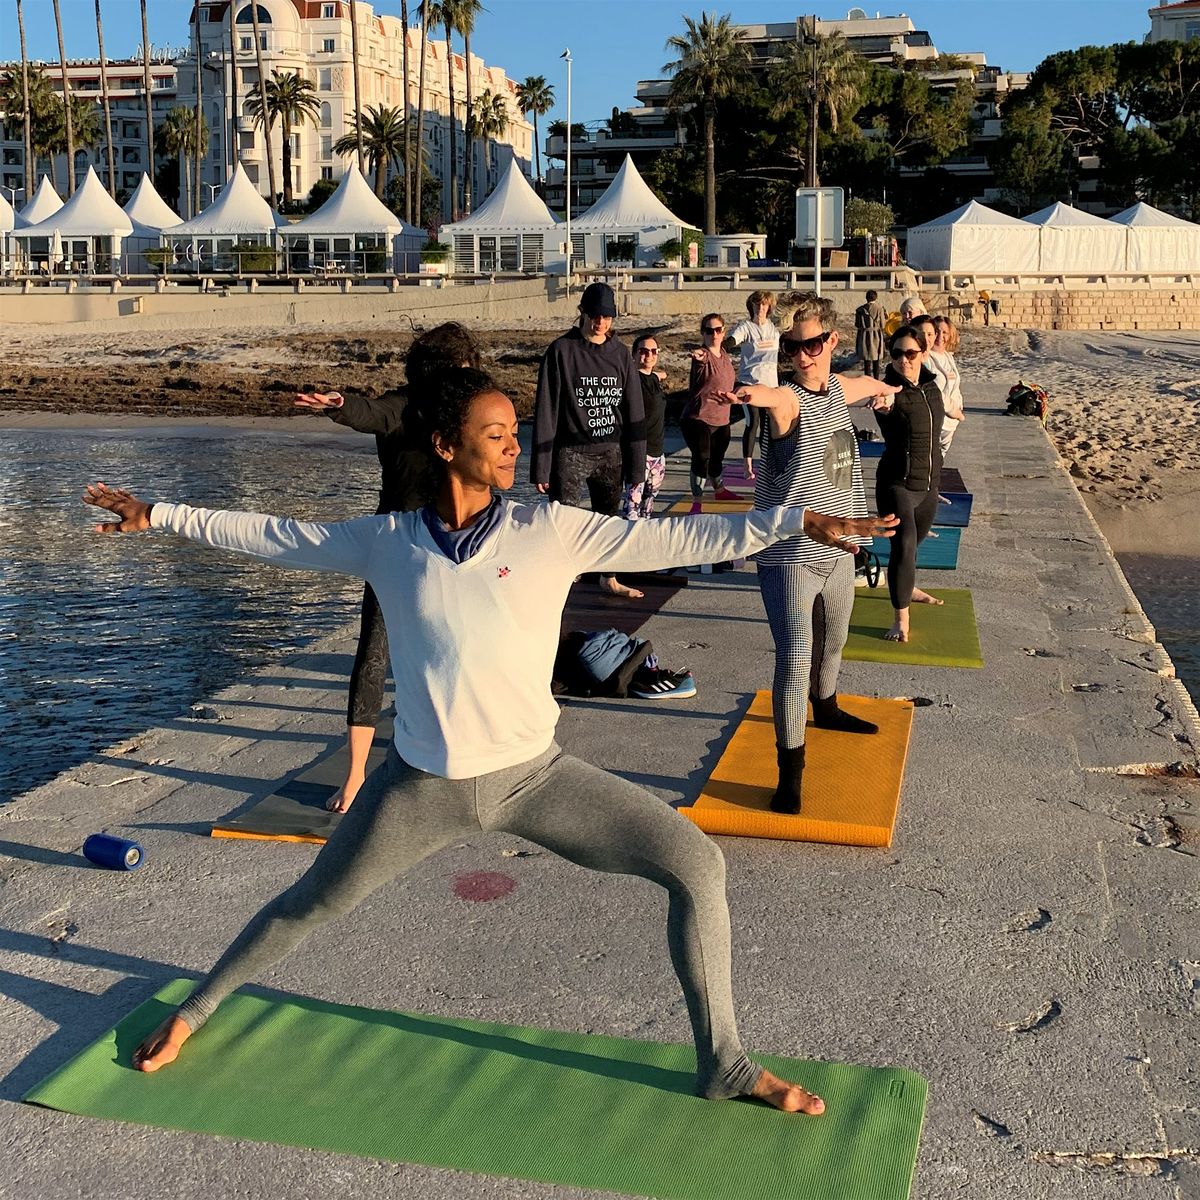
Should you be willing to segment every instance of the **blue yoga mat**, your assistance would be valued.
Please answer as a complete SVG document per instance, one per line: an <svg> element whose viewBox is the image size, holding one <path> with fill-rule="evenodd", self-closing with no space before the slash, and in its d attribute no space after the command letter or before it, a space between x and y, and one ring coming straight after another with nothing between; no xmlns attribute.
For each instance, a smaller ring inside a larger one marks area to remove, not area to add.
<svg viewBox="0 0 1200 1200"><path fill-rule="evenodd" d="M917 568L951 570L957 569L958 552L961 532L960 528L935 528L919 546L916 563ZM874 538L872 548L873 553L884 563L888 561L890 550L890 540L885 538Z"/></svg>
<svg viewBox="0 0 1200 1200"><path fill-rule="evenodd" d="M944 527L965 527L969 525L973 502L973 497L970 493L940 492L939 504L934 520L935 526ZM949 504L941 503L941 500L949 501Z"/></svg>
<svg viewBox="0 0 1200 1200"><path fill-rule="evenodd" d="M882 456L886 443L882 440L876 440L874 441L860 441L858 445L860 456L862 458L878 458Z"/></svg>

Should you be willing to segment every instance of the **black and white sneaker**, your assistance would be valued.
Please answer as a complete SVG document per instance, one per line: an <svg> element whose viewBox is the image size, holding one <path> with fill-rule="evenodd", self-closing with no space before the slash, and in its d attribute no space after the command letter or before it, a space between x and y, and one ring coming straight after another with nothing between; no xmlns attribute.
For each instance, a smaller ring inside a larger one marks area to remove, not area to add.
<svg viewBox="0 0 1200 1200"><path fill-rule="evenodd" d="M690 671L674 672L657 669L641 673L630 686L630 695L637 698L655 700L693 698L697 693L696 685Z"/></svg>

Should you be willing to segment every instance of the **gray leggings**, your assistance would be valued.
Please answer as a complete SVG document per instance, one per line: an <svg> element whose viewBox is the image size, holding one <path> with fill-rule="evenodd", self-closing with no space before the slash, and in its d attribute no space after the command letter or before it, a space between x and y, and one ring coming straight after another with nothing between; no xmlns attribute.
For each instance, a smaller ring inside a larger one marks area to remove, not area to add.
<svg viewBox="0 0 1200 1200"><path fill-rule="evenodd" d="M556 745L525 764L469 779L447 779L422 772L405 763L393 749L371 776L306 874L253 917L178 1013L191 1030L198 1029L229 993L266 970L325 922L350 911L372 892L444 846L479 830L518 834L585 868L650 878L668 891L667 941L671 959L684 992L697 1052L697 1094L714 1100L749 1094L762 1071L744 1054L737 1032L731 988L731 942L723 856L713 841L658 798L634 784L565 754Z"/></svg>
<svg viewBox="0 0 1200 1200"><path fill-rule="evenodd" d="M808 695L825 699L835 694L855 596L855 558L842 553L834 563L758 565L758 579L767 616L775 645L775 665L772 704L777 744L783 750L804 745Z"/></svg>

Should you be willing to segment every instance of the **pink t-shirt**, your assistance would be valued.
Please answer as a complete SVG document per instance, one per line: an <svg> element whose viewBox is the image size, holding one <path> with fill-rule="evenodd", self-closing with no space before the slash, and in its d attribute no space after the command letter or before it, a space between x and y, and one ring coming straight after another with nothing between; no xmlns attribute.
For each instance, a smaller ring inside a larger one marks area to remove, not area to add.
<svg viewBox="0 0 1200 1200"><path fill-rule="evenodd" d="M697 419L706 424L716 427L728 425L730 421L731 405L716 398L721 392L732 392L735 387L735 367L728 354L714 355L711 350L705 349L705 357L700 360L692 359L689 383L689 399L683 411L683 416Z"/></svg>

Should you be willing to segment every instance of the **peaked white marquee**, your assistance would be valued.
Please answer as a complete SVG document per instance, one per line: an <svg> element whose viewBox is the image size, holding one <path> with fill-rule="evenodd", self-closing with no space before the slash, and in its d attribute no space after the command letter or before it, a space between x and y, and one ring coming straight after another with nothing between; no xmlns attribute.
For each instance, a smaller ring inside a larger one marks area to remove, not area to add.
<svg viewBox="0 0 1200 1200"><path fill-rule="evenodd" d="M43 175L32 199L18 213L18 227L22 224L34 224L40 222L59 210L63 203L51 184L49 177Z"/></svg>
<svg viewBox="0 0 1200 1200"><path fill-rule="evenodd" d="M137 188L124 207L124 211L137 229L152 231L178 227L183 221L161 197L148 175L144 171Z"/></svg>
<svg viewBox="0 0 1200 1200"><path fill-rule="evenodd" d="M343 176L337 188L317 211L299 222L281 228L282 237L292 237L370 234L403 235L424 238L424 233L394 213L376 196L356 165L352 165Z"/></svg>
<svg viewBox="0 0 1200 1200"><path fill-rule="evenodd" d="M70 199L44 220L14 230L14 236L22 239L58 236L78 238L97 237L127 237L132 231L132 222L107 192L93 168L89 166L85 179Z"/></svg>
<svg viewBox="0 0 1200 1200"><path fill-rule="evenodd" d="M272 233L278 228L287 224L286 219L278 215L258 192L244 170L242 163L238 163L234 173L215 201L195 217L170 229L170 237L237 237L242 235Z"/></svg>
<svg viewBox="0 0 1200 1200"><path fill-rule="evenodd" d="M559 224L525 177L515 158L510 158L507 167L495 188L471 214L454 223L442 227L441 236L506 230L533 231L555 229Z"/></svg>
<svg viewBox="0 0 1200 1200"><path fill-rule="evenodd" d="M695 227L675 216L655 194L639 173L628 153L621 167L604 194L584 213L571 222L572 232L586 232L616 230L648 230L671 226L690 229Z"/></svg>

